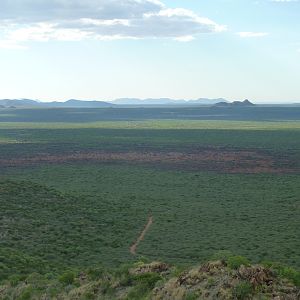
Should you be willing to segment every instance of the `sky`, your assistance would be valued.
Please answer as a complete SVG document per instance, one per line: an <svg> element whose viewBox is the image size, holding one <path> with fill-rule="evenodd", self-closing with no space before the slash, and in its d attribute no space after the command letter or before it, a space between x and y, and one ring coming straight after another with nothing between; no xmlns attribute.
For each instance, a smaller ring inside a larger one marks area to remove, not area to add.
<svg viewBox="0 0 300 300"><path fill-rule="evenodd" d="M14 99L23 98L38 99L44 101L75 99L90 100L111 100L124 97L189 99L222 97L231 100L241 100L247 98L255 102L276 102L287 103L300 102L300 0L140 0L0 0L0 99L9 98Z"/></svg>

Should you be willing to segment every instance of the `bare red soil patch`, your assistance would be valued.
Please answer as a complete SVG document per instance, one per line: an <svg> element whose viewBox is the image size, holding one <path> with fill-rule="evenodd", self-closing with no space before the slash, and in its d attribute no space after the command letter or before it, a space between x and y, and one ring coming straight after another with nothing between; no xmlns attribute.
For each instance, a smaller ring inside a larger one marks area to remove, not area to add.
<svg viewBox="0 0 300 300"><path fill-rule="evenodd" d="M92 152L78 152L67 154L58 155L48 154L41 154L34 157L26 157L7 159L0 159L0 166L6 167L15 166L25 166L42 164L47 163L56 163L60 164L70 162L90 161L95 162L120 162L157 164L177 168L196 170L222 171L232 173L294 173L300 171L292 167L291 163L285 159L276 157L269 154L253 150L243 150L221 149L214 148L210 149L203 149L183 152L175 151L166 152L160 151L139 151L117 152L94 151Z"/></svg>

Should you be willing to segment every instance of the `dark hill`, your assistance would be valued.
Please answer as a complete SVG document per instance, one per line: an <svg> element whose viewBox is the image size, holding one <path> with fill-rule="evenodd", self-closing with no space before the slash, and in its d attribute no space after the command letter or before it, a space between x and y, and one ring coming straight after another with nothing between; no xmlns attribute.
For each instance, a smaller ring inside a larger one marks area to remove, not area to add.
<svg viewBox="0 0 300 300"><path fill-rule="evenodd" d="M215 104L215 106L220 107L252 107L256 105L254 104L247 99L243 101L235 101L231 103L225 102L223 101Z"/></svg>
<svg viewBox="0 0 300 300"><path fill-rule="evenodd" d="M13 107L11 106L18 107L28 107L39 106L39 102L35 101L36 100L24 99L3 99L1 100L0 101L0 105L7 107Z"/></svg>
<svg viewBox="0 0 300 300"><path fill-rule="evenodd" d="M43 103L44 106L51 107L73 108L92 108L111 107L115 105L113 104L108 102L92 100L93 101L87 101L72 99L69 100L65 102L55 102Z"/></svg>
<svg viewBox="0 0 300 300"><path fill-rule="evenodd" d="M235 101L231 104L234 106L255 106L254 104L247 99L243 101Z"/></svg>

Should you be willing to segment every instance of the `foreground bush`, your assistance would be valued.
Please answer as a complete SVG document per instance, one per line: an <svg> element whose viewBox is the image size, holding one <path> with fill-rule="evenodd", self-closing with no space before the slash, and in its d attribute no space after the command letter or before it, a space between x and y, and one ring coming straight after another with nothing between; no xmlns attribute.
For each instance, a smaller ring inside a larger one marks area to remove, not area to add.
<svg viewBox="0 0 300 300"><path fill-rule="evenodd" d="M140 300L145 299L164 300L227 299L245 300L250 299L298 299L300 294L299 283L299 272L293 269L276 264L266 263L262 265L251 265L246 258L226 253L221 253L221 259L209 262L194 268L179 272L177 268L159 262L147 263L141 262L131 265L126 265L114 270L108 270L101 267L91 268L84 272L77 272L67 271L59 276L52 274L41 275L34 273L27 277L14 276L0 285L0 299L62 299L66 300L87 299L109 299Z"/></svg>

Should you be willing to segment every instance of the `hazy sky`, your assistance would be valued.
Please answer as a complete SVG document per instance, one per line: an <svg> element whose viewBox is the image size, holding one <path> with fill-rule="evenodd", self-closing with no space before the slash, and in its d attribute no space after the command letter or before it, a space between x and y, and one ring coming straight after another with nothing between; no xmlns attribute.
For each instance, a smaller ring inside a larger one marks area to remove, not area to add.
<svg viewBox="0 0 300 300"><path fill-rule="evenodd" d="M0 0L0 98L28 98L48 100L65 100L71 98L108 100L121 97L164 97L177 98L222 97L234 100L247 98L257 101L289 102L300 101L300 0L146 0Z"/></svg>

